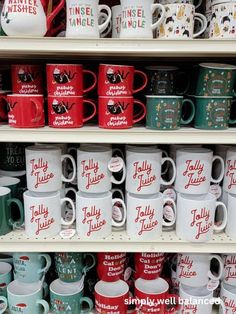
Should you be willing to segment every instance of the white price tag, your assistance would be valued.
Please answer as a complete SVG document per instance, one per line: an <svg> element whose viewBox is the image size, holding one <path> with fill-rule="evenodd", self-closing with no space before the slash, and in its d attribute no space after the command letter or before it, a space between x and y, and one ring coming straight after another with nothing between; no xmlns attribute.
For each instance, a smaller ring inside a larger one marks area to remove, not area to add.
<svg viewBox="0 0 236 314"><path fill-rule="evenodd" d="M127 267L124 272L124 281L128 281L131 276L132 272L132 268L131 267Z"/></svg>
<svg viewBox="0 0 236 314"><path fill-rule="evenodd" d="M112 211L112 216L113 220L114 220L118 222L122 221L123 216L122 213L121 208L117 206L113 206Z"/></svg>
<svg viewBox="0 0 236 314"><path fill-rule="evenodd" d="M163 191L163 193L164 198L166 197L170 198L174 201L176 201L176 193L174 189L170 188Z"/></svg>
<svg viewBox="0 0 236 314"><path fill-rule="evenodd" d="M164 208L163 213L164 218L171 222L174 221L175 217L174 211L172 207L168 205L167 204Z"/></svg>
<svg viewBox="0 0 236 314"><path fill-rule="evenodd" d="M219 280L216 280L210 279L208 283L207 288L209 291L214 291L219 285Z"/></svg>
<svg viewBox="0 0 236 314"><path fill-rule="evenodd" d="M112 157L108 164L108 169L112 172L118 172L122 170L124 163L123 159L120 157Z"/></svg>
<svg viewBox="0 0 236 314"><path fill-rule="evenodd" d="M76 231L75 229L65 229L61 231L60 234L61 238L65 239L69 239L73 237L75 235Z"/></svg>
<svg viewBox="0 0 236 314"><path fill-rule="evenodd" d="M209 191L211 194L215 195L216 199L219 199L221 196L222 192L222 189L218 184L214 184L210 186Z"/></svg>

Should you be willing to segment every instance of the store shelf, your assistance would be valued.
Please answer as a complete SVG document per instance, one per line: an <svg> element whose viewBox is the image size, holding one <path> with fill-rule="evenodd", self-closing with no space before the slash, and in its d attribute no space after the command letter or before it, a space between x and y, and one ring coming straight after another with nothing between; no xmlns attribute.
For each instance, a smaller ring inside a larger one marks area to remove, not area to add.
<svg viewBox="0 0 236 314"><path fill-rule="evenodd" d="M135 127L131 129L123 130L108 130L93 126L85 126L79 129L58 129L46 127L35 129L22 129L12 128L7 125L0 125L0 142L43 142L47 143L51 142L58 143L117 143L123 144L128 143L138 143L142 144L146 143L171 144L192 144L196 143L207 144L236 144L236 128L231 128L227 130L222 130L218 131L214 130L199 130L191 128L182 128L176 131L158 131L146 129L145 127Z"/></svg>
<svg viewBox="0 0 236 314"><path fill-rule="evenodd" d="M138 39L83 39L61 38L42 38L8 37L4 36L0 38L0 58L35 56L49 56L53 57L80 56L104 56L102 57L112 56L127 57L132 56L153 57L183 57L187 58L194 57L202 57L215 56L219 57L226 56L236 56L236 49L235 40L210 40L204 39L196 40L178 40Z"/></svg>
<svg viewBox="0 0 236 314"><path fill-rule="evenodd" d="M59 236L51 238L39 239L30 239L21 231L14 231L4 236L0 236L0 252L20 252L24 251L32 252L36 252L40 251L45 252L62 252L64 251L69 252L73 251L80 252L124 252L122 251L131 252L182 252L207 253L211 252L226 253L236 252L236 242L223 233L214 235L213 240L207 243L191 243L180 240L176 235L174 231L165 231L158 241L154 239L148 242L130 240L125 231L119 232L113 232L112 235L105 239L92 241L85 239L79 239L77 235L70 239L63 239Z"/></svg>

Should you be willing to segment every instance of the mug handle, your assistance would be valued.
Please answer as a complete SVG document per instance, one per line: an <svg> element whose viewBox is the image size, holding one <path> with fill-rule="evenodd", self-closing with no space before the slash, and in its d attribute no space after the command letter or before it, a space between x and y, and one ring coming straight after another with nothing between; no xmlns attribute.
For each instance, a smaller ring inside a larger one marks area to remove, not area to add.
<svg viewBox="0 0 236 314"><path fill-rule="evenodd" d="M7 298L3 297L5 296L0 296L0 300L3 301L4 305L5 306L1 309L0 310L0 314L5 313L6 309L7 311L8 303Z"/></svg>
<svg viewBox="0 0 236 314"><path fill-rule="evenodd" d="M199 36L206 30L207 26L207 21L206 17L202 14L198 13L195 13L194 16L194 20L198 20L200 22L201 26L200 32L199 30L198 32L193 34L193 38L195 38Z"/></svg>
<svg viewBox="0 0 236 314"><path fill-rule="evenodd" d="M33 99L35 100L31 100L31 103L35 106L36 110L36 116L31 120L32 122L36 122L40 120L42 116L43 112L43 107L41 103L37 100Z"/></svg>
<svg viewBox="0 0 236 314"><path fill-rule="evenodd" d="M42 314L48 314L49 312L49 306L48 302L42 299L41 300L37 300L36 303L36 304L40 304L43 308L43 310Z"/></svg>
<svg viewBox="0 0 236 314"><path fill-rule="evenodd" d="M184 103L189 103L191 108L191 113L188 119L184 120L181 116L181 124L186 125L192 122L193 119L195 115L195 106L193 102L191 101L193 100L188 99L184 99L182 105L186 104Z"/></svg>
<svg viewBox="0 0 236 314"><path fill-rule="evenodd" d="M200 8L201 3L202 5L202 0L198 0L198 2L195 6L195 8L196 10L199 6Z"/></svg>
<svg viewBox="0 0 236 314"><path fill-rule="evenodd" d="M227 215L228 217L226 205L222 202L216 202L216 208L220 206L222 207L224 216L223 215L223 220L220 226L216 226L218 225L214 224L214 231L221 231L226 227L227 221Z"/></svg>
<svg viewBox="0 0 236 314"><path fill-rule="evenodd" d="M82 309L82 305L83 301L84 303L88 303L87 304L89 308L88 308L84 310L83 309L79 312L82 314L86 314L91 313L91 310L92 312L94 306L93 302L90 298L86 297L81 297L79 302L80 302L81 307Z"/></svg>
<svg viewBox="0 0 236 314"><path fill-rule="evenodd" d="M84 69L83 72L83 74L87 75L91 75L93 77L93 81L92 85L87 88L83 90L83 94L84 94L92 90L96 87L97 81L97 77L95 73L93 71L87 70Z"/></svg>
<svg viewBox="0 0 236 314"><path fill-rule="evenodd" d="M229 124L235 124L236 122L236 118L234 119L229 119ZM234 101L231 101L231 109L232 111L232 106L236 101L236 100L232 100Z"/></svg>
<svg viewBox="0 0 236 314"><path fill-rule="evenodd" d="M102 24L98 25L99 34L100 33L101 33L106 29L108 25L111 20L112 15L110 7L106 5L98 5L99 14L99 16L102 10L106 10L108 14L107 17L107 19Z"/></svg>
<svg viewBox="0 0 236 314"><path fill-rule="evenodd" d="M162 160L161 165L162 165L167 161L169 161L171 164L173 168L173 173L172 177L169 181L165 181L161 176L161 184L164 185L172 185L175 180L176 174L176 168L175 163L173 159L169 157L164 157L166 158L162 158Z"/></svg>
<svg viewBox="0 0 236 314"><path fill-rule="evenodd" d="M45 279L45 273L42 279L42 286L43 294L43 298L46 298L47 297L49 293L48 284L44 281Z"/></svg>
<svg viewBox="0 0 236 314"><path fill-rule="evenodd" d="M65 2L65 0L61 0L55 8L47 17L47 30L49 30L52 22L53 22L53 21L55 17L61 10L64 6Z"/></svg>
<svg viewBox="0 0 236 314"><path fill-rule="evenodd" d="M124 201L125 199L123 191L120 189L112 189L111 191L112 195L116 192L120 194L120 198Z"/></svg>
<svg viewBox="0 0 236 314"><path fill-rule="evenodd" d="M86 257L86 256L90 256L92 259L92 264L90 265L85 265L85 266L82 271L84 275L91 269L95 266L96 262L95 257L93 254L89 253L83 253L83 259L87 258Z"/></svg>
<svg viewBox="0 0 236 314"><path fill-rule="evenodd" d="M111 20L108 25L108 27L105 33L102 32L100 35L101 38L105 38L111 31L112 29L112 25ZM104 17L105 19L107 18L107 14L106 14L102 12L101 13L99 17L99 20L101 17L103 21Z"/></svg>
<svg viewBox="0 0 236 314"><path fill-rule="evenodd" d="M142 77L143 83L141 86L142 87L136 88L138 89L133 90L133 94L134 94L141 91L142 90L147 86L148 80L147 75L142 71L138 70L134 70L134 75L137 75Z"/></svg>
<svg viewBox="0 0 236 314"><path fill-rule="evenodd" d="M213 156L212 164L213 162L214 164L214 161L218 159L220 161L221 165L221 172L218 178L217 179L213 179L211 176L211 182L214 183L220 183L222 180L224 176L225 166L224 167L224 162L223 158L217 155Z"/></svg>
<svg viewBox="0 0 236 314"><path fill-rule="evenodd" d="M167 173L169 169L169 164L168 166L167 164L166 169L162 170L161 174L163 175ZM162 156L168 157L168 155L167 151L163 150L162 151Z"/></svg>
<svg viewBox="0 0 236 314"><path fill-rule="evenodd" d="M190 77L188 73L183 71L178 71L177 76L177 80L180 81L180 80L182 81L181 75L182 76L187 77L186 82L186 86L183 86L186 88L182 91L180 90L176 91L176 94L181 96L185 94L187 94L188 91L190 87L190 83L191 81Z"/></svg>
<svg viewBox="0 0 236 314"><path fill-rule="evenodd" d="M126 206L123 200L119 198L116 198L112 199L112 208L116 202L122 203L121 204L122 206L124 211L124 215L122 220L121 222L117 222L113 220L113 217L112 220L112 226L117 227L121 227L125 224L127 216L127 211Z"/></svg>
<svg viewBox="0 0 236 314"><path fill-rule="evenodd" d="M224 269L224 264L222 258L220 256L214 254L212 255L209 256L210 263L212 259L216 259L218 261L219 265L219 271L218 276L216 276L210 271L212 270L209 270L208 275L209 278L215 280L220 280L222 276Z"/></svg>
<svg viewBox="0 0 236 314"><path fill-rule="evenodd" d="M146 115L146 106L140 101L135 99L134 102L134 104L137 104L140 108L141 106L141 111L134 116L133 118L133 122L134 124L142 120ZM140 115L141 113L141 117Z"/></svg>
<svg viewBox="0 0 236 314"><path fill-rule="evenodd" d="M173 210L175 215L173 221L167 222L163 219L162 225L168 227L170 227L174 225L176 221L176 214L177 210L176 205L173 199L169 198L164 198L164 205L168 202L170 202L173 206Z"/></svg>
<svg viewBox="0 0 236 314"><path fill-rule="evenodd" d="M4 100L6 104L5 104L7 107L8 103L7 96L3 95L1 96L0 97L0 98ZM1 119L7 119L8 117L7 111L6 109L6 114L2 116L0 116Z"/></svg>
<svg viewBox="0 0 236 314"><path fill-rule="evenodd" d="M88 121L90 120L96 115L97 111L96 105L90 100L83 100L83 104L87 103L91 105L93 107L93 111L91 115L89 117L83 118L83 123Z"/></svg>
<svg viewBox="0 0 236 314"><path fill-rule="evenodd" d="M124 155L123 151L119 148L112 148L112 152L113 158L115 154L115 157L120 157L123 159L124 159ZM117 152L121 155L119 156L120 155L117 156L116 153Z"/></svg>
<svg viewBox="0 0 236 314"><path fill-rule="evenodd" d="M65 197L66 198L62 198L60 201L62 207L63 202L64 203L69 202L71 204L73 215L72 214L72 219L69 221L65 221L61 216L61 224L67 226L71 225L75 220L75 206L73 201L69 198Z"/></svg>
<svg viewBox="0 0 236 314"><path fill-rule="evenodd" d="M154 30L161 24L164 19L165 15L165 8L162 4L156 3L157 4L152 4L151 6L152 14L153 14L155 10L160 9L161 11L161 15L160 17L155 23L151 24L151 29Z"/></svg>
<svg viewBox="0 0 236 314"><path fill-rule="evenodd" d="M10 218L8 223L9 223L10 226L15 227L20 227L24 222L24 212L23 205L21 201L15 198L12 198L7 200L7 206L10 212L10 207L12 203L15 203L17 206L20 212L20 219L18 221L14 221L11 216L11 218Z"/></svg>
<svg viewBox="0 0 236 314"><path fill-rule="evenodd" d="M71 155L67 154L65 154L61 156L61 162L65 159L67 158L71 160L73 169L73 173L71 178L65 178L65 177L62 173L62 181L65 182L71 182L75 179L76 173L76 164L74 159Z"/></svg>
<svg viewBox="0 0 236 314"><path fill-rule="evenodd" d="M43 257L44 258L46 262L46 266L45 267L38 270L38 273L43 273L41 272L45 273L47 272L51 265L51 256L50 258L49 254L40 254L39 257Z"/></svg>
<svg viewBox="0 0 236 314"><path fill-rule="evenodd" d="M76 197L77 190L76 192L76 189L72 187L67 187L69 188L65 188L65 196L69 191L70 193L70 191L74 193Z"/></svg>

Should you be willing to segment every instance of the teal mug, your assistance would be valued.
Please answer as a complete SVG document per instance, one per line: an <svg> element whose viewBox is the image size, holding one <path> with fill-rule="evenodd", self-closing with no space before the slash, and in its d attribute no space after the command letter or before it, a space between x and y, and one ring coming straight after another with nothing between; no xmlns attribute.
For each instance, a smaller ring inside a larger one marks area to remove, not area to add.
<svg viewBox="0 0 236 314"><path fill-rule="evenodd" d="M75 313L78 314L83 313L83 314L87 313L91 313L93 307L93 303L91 299L83 296L83 285L77 284L76 282L72 283L67 283L63 282L58 278L51 283L50 288L50 304L51 310L53 314L71 314ZM86 309L83 309L83 304L86 305Z"/></svg>
<svg viewBox="0 0 236 314"><path fill-rule="evenodd" d="M0 176L8 177L12 177L20 179L20 184L22 188L26 188L26 172L25 170L17 171L7 171L0 169Z"/></svg>
<svg viewBox="0 0 236 314"><path fill-rule="evenodd" d="M8 304L7 298L3 296L0 296L0 314L5 313L6 313L5 311L7 310Z"/></svg>
<svg viewBox="0 0 236 314"><path fill-rule="evenodd" d="M11 194L13 197L22 198L23 189L22 188L20 184L20 179L18 178L13 177L9 177L3 176L4 177L0 177L0 187L6 187L10 188L11 192Z"/></svg>
<svg viewBox="0 0 236 314"><path fill-rule="evenodd" d="M11 198L11 191L9 188L5 187L0 187L0 235L4 235L12 231L13 227L14 228L20 227L23 224L24 220L24 213L23 206L20 200L15 198ZM15 204L20 213L19 212L20 219L18 220L14 220L14 217L11 208L13 203L14 204Z"/></svg>
<svg viewBox="0 0 236 314"><path fill-rule="evenodd" d="M146 123L146 127L150 129L161 130L176 130L180 128L181 124L186 125L190 123L193 119L195 114L195 107L193 102L189 99L183 99L183 96L146 96L147 100L146 106L147 108Z"/></svg>
<svg viewBox="0 0 236 314"><path fill-rule="evenodd" d="M8 297L7 296L7 288L8 284L12 281L12 265L8 263L4 262L0 262L0 296Z"/></svg>
<svg viewBox="0 0 236 314"><path fill-rule="evenodd" d="M211 63L199 63L198 81L197 79L196 93L194 93L198 96L233 96L235 93L234 89L235 85L236 75L236 66L232 65L225 64Z"/></svg>
<svg viewBox="0 0 236 314"><path fill-rule="evenodd" d="M60 279L65 282L77 282L81 280L82 276L86 274L90 269L94 267L96 262L95 257L93 254L89 253L66 252L64 253L55 253L55 261L56 271ZM90 258L91 262L92 263L88 263L88 257Z"/></svg>
<svg viewBox="0 0 236 314"><path fill-rule="evenodd" d="M195 103L196 111L194 125L195 128L209 130L207 129L220 130L227 129L230 124L236 124L236 119L230 119L230 115L232 104L236 102L236 101L232 101L232 97L224 97L226 96L218 97L209 97L195 96Z"/></svg>
<svg viewBox="0 0 236 314"><path fill-rule="evenodd" d="M18 253L13 253L14 276L14 279L16 279L22 282L28 283L32 283L42 279L42 278L48 270L51 265L51 258L48 254L36 253L29 253L22 252Z"/></svg>

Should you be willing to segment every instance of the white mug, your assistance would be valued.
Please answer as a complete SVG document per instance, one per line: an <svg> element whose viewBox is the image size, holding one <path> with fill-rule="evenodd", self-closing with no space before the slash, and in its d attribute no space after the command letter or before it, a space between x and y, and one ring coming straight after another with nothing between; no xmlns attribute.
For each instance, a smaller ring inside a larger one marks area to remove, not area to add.
<svg viewBox="0 0 236 314"><path fill-rule="evenodd" d="M224 283L236 287L236 254L226 254L222 256L224 264L224 269L223 278L222 278Z"/></svg>
<svg viewBox="0 0 236 314"><path fill-rule="evenodd" d="M77 172L78 188L81 192L94 193L103 193L108 191L112 188L112 183L119 184L123 183L125 179L126 175L126 168L123 159L119 157L118 160L115 156L113 160L112 157L112 149L106 146L102 145L91 145L87 146L84 146L77 149ZM118 182L112 174L112 173L117 171L113 166L112 160L117 161L121 164L118 171L123 170L123 173L122 177Z"/></svg>
<svg viewBox="0 0 236 314"><path fill-rule="evenodd" d="M165 9L165 16L158 29L158 38L163 39L192 39L197 37L201 35L205 30L207 26L207 21L205 16L199 13L195 13L195 6L191 4L183 3L173 3L164 5ZM201 28L198 32L194 33L194 26L197 19L201 23Z"/></svg>
<svg viewBox="0 0 236 314"><path fill-rule="evenodd" d="M109 192L97 194L91 193L77 192L76 197L76 229L78 234L80 238L97 239L102 239L107 237L111 234L112 230L112 226L119 227L124 226L126 219L126 208L125 204L123 200L118 198L112 198L112 194L109 190ZM112 217L112 206L118 201L123 207L123 219L119 222L115 221Z"/></svg>
<svg viewBox="0 0 236 314"><path fill-rule="evenodd" d="M218 280L222 277L224 267L222 258L219 255L205 254L179 253L177 259L177 278L180 283L192 287L199 287L206 286L210 280ZM210 269L211 263L213 259L217 260L219 266L218 275L214 275Z"/></svg>
<svg viewBox="0 0 236 314"><path fill-rule="evenodd" d="M224 304L225 308L224 310L220 309L220 314L234 314L236 311L236 287L234 286L229 285L223 282L222 281L220 292L220 297Z"/></svg>
<svg viewBox="0 0 236 314"><path fill-rule="evenodd" d="M236 148L232 147L227 150L226 156L225 167L225 171L223 183L223 190L229 193L231 193L236 194Z"/></svg>
<svg viewBox="0 0 236 314"><path fill-rule="evenodd" d="M120 38L153 38L153 31L157 28L164 18L165 9L161 4L157 3L158 4L153 4L154 0L121 0L122 18L121 25ZM160 10L161 17L154 23L152 23L153 19L153 14L157 9Z"/></svg>
<svg viewBox="0 0 236 314"><path fill-rule="evenodd" d="M160 191L160 185L170 185L174 182L176 174L176 169L174 161L168 157L162 158L162 152L160 149L150 148L143 148L129 147L126 151L127 178L126 181L126 190L131 193L138 194L154 194ZM165 181L161 176L161 166L168 161L171 163L173 168L173 173L172 177L169 181Z"/></svg>
<svg viewBox="0 0 236 314"><path fill-rule="evenodd" d="M202 0L195 1L193 0L157 0L154 2L157 2L163 5L167 4L180 3L184 3L191 4L195 5L195 8L197 8L201 5L202 1ZM209 0L205 0L207 1Z"/></svg>
<svg viewBox="0 0 236 314"><path fill-rule="evenodd" d="M122 12L121 5L116 5L112 7L112 38L118 38L120 37L120 33L122 20Z"/></svg>
<svg viewBox="0 0 236 314"><path fill-rule="evenodd" d="M220 305L222 309L223 308L225 314L225 307L222 301L218 298L214 298L213 295L213 291L209 291L206 286L200 287L191 287L180 284L179 291L179 295L182 300L181 304L181 308L178 313L182 313L207 314L212 314L212 310L213 304L215 304ZM183 301L186 300L185 302Z"/></svg>
<svg viewBox="0 0 236 314"><path fill-rule="evenodd" d="M177 201L177 207L176 230L176 235L180 238L186 241L195 242L206 242L212 239L213 231L221 231L225 228L227 221L227 209L225 205L221 202L216 202L216 197L212 194L208 193L203 195L196 195L178 194ZM219 227L215 222L215 215L216 209L219 205L224 214L222 223Z"/></svg>
<svg viewBox="0 0 236 314"><path fill-rule="evenodd" d="M108 25L111 20L111 9L106 5L98 5L99 0L66 0L66 10L67 14L66 27L66 32L65 37L86 38L99 38L101 33L106 29ZM102 24L98 24L100 12L104 9L107 13L107 18Z"/></svg>
<svg viewBox="0 0 236 314"><path fill-rule="evenodd" d="M52 192L60 190L62 187L62 181L67 182L72 182L76 174L76 166L75 161L73 157L67 154L61 155L61 150L59 147L51 145L38 145L36 146L31 146L26 148L26 169L27 183L27 187L30 191L37 192ZM73 168L73 174L70 179L64 177L62 173L62 163L64 159L68 159L71 161Z"/></svg>
<svg viewBox="0 0 236 314"><path fill-rule="evenodd" d="M180 193L189 194L207 194L209 190L210 186L210 182L216 183L220 183L223 178L224 174L224 163L223 159L219 156L213 156L213 152L209 149L203 148L183 148L176 151L176 168L177 168L175 184L175 190ZM212 172L212 164L217 160L219 160L221 164L221 172L218 178L212 178L211 174Z"/></svg>
<svg viewBox="0 0 236 314"><path fill-rule="evenodd" d="M38 238L43 238L52 237L58 234L61 230L61 225L70 225L74 222L75 218L75 206L70 198L60 198L60 191L55 192L51 193L38 193L27 191L23 193L24 199L25 221L25 232L29 237ZM72 208L73 212L72 219L69 221L65 221L62 217L62 207L64 202L69 202Z"/></svg>
<svg viewBox="0 0 236 314"><path fill-rule="evenodd" d="M143 195L127 193L127 233L129 237L133 239L148 240L158 239L161 235L162 231L162 226L173 226L175 222L176 214L176 206L174 201L170 198L163 198L163 194L159 193L151 195ZM163 218L163 207L168 201L173 205L174 209L173 219L169 222L166 222Z"/></svg>
<svg viewBox="0 0 236 314"><path fill-rule="evenodd" d="M228 193L228 200L227 204L228 212L228 216L227 223L225 231L226 234L233 239L236 239L236 230L235 226L236 216L236 194L232 194Z"/></svg>

